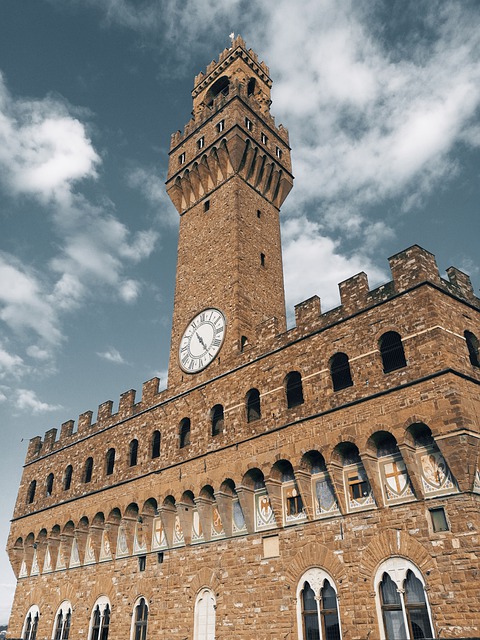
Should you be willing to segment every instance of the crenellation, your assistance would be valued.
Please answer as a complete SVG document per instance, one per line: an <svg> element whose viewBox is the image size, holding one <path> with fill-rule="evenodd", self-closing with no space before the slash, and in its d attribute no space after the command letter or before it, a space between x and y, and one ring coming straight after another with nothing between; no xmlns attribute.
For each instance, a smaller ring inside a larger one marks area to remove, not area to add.
<svg viewBox="0 0 480 640"><path fill-rule="evenodd" d="M69 420L63 423L62 422L61 428L59 442L63 442L68 439L72 436L75 424L74 420Z"/></svg>
<svg viewBox="0 0 480 640"><path fill-rule="evenodd" d="M297 328L303 327L313 326L317 323L321 313L321 300L316 294L310 298L296 305L295 306L295 320Z"/></svg>
<svg viewBox="0 0 480 640"><path fill-rule="evenodd" d="M363 309L368 305L369 286L367 276L365 272L362 272L338 284L339 287L341 303L345 314L349 315Z"/></svg>
<svg viewBox="0 0 480 640"><path fill-rule="evenodd" d="M42 454L46 453L52 450L56 441L57 428L52 428L45 432L42 448Z"/></svg>
<svg viewBox="0 0 480 640"><path fill-rule="evenodd" d="M435 258L433 254L417 245L413 245L389 258L390 267L392 274L396 292L399 293L404 291L421 282L428 281L438 285L440 284L440 277Z"/></svg>
<svg viewBox="0 0 480 640"><path fill-rule="evenodd" d="M78 423L77 432L79 436L84 434L92 428L92 423L93 411L89 410L79 415Z"/></svg>
<svg viewBox="0 0 480 640"><path fill-rule="evenodd" d="M111 400L103 402L99 405L97 415L97 428L102 428L109 420L113 415L113 402Z"/></svg>
<svg viewBox="0 0 480 640"><path fill-rule="evenodd" d="M475 295L470 277L465 273L453 266L446 269L449 280L450 281L445 283L455 294L471 302L478 304L479 300Z"/></svg>
<svg viewBox="0 0 480 640"><path fill-rule="evenodd" d="M134 411L135 399L136 394L136 390L132 389L121 394L120 399L118 411L117 415L121 419L132 415Z"/></svg>
<svg viewBox="0 0 480 640"><path fill-rule="evenodd" d="M142 390L142 394L141 403L142 407L145 407L153 405L159 394L160 377L155 377L143 383Z"/></svg>
<svg viewBox="0 0 480 640"><path fill-rule="evenodd" d="M26 456L26 464L32 460L38 456L42 448L42 440L41 436L35 436L29 440L29 443Z"/></svg>

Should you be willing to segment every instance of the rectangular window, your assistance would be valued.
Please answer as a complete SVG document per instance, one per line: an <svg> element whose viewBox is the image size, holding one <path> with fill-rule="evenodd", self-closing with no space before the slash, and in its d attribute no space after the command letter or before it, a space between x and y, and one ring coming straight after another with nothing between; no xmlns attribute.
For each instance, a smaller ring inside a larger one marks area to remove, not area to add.
<svg viewBox="0 0 480 640"><path fill-rule="evenodd" d="M225 125L225 120L221 120L221 121L217 123L216 127L218 132L220 133L224 131Z"/></svg>
<svg viewBox="0 0 480 640"><path fill-rule="evenodd" d="M245 125L247 129L247 130L252 131L253 127L252 122L248 119L250 118L245 118Z"/></svg>
<svg viewBox="0 0 480 640"><path fill-rule="evenodd" d="M278 159L279 157L279 160L282 156L282 150L278 147L276 147L276 155Z"/></svg>
<svg viewBox="0 0 480 640"><path fill-rule="evenodd" d="M265 265L265 254L261 253L260 255L260 259L261 265L263 268Z"/></svg>
<svg viewBox="0 0 480 640"><path fill-rule="evenodd" d="M432 528L434 532L439 532L448 531L449 529L448 523L446 517L445 511L443 507L439 507L437 508L433 508L429 510L432 524Z"/></svg>
<svg viewBox="0 0 480 640"><path fill-rule="evenodd" d="M204 203L204 212L208 212L210 208L210 200L206 200Z"/></svg>
<svg viewBox="0 0 480 640"><path fill-rule="evenodd" d="M157 555L157 562L158 564L162 564L164 561L164 553L162 552L158 552Z"/></svg>
<svg viewBox="0 0 480 640"><path fill-rule="evenodd" d="M138 563L139 571L143 572L146 568L146 556L144 555L138 557Z"/></svg>
<svg viewBox="0 0 480 640"><path fill-rule="evenodd" d="M197 148L200 149L204 148L204 136L202 136L197 142Z"/></svg>
<svg viewBox="0 0 480 640"><path fill-rule="evenodd" d="M186 159L185 153L184 152L179 155L179 164L184 164Z"/></svg>
<svg viewBox="0 0 480 640"><path fill-rule="evenodd" d="M369 493L369 489L368 482L364 479L357 475L349 475L348 479L348 483L350 495L353 500L359 500L366 497Z"/></svg>
<svg viewBox="0 0 480 640"><path fill-rule="evenodd" d="M266 135L262 132L261 135L261 140L262 144L267 145L268 141L268 139Z"/></svg>

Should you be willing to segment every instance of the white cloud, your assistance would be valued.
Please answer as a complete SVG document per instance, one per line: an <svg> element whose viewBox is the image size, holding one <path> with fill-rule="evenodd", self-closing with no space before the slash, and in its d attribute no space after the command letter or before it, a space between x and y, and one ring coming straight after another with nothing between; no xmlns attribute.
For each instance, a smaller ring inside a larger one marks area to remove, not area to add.
<svg viewBox="0 0 480 640"><path fill-rule="evenodd" d="M0 343L0 379L6 379L19 378L25 371L26 367L22 358L16 354L12 354L5 350Z"/></svg>
<svg viewBox="0 0 480 640"><path fill-rule="evenodd" d="M93 147L86 131L85 125L69 114L65 105L59 101L48 97L42 100L16 100L10 94L0 73L0 176L6 187L15 193L32 195L44 201L54 200L63 201L68 195L76 182L85 178L92 178L96 176L96 166L100 163L100 159Z"/></svg>
<svg viewBox="0 0 480 640"><path fill-rule="evenodd" d="M62 409L62 405L54 405L44 402L39 399L34 391L20 388L15 391L14 407L21 412L31 412L35 414L50 412Z"/></svg>
<svg viewBox="0 0 480 640"><path fill-rule="evenodd" d="M112 347L111 347L104 352L97 352L98 356L106 360L116 364L125 364L126 362L118 350Z"/></svg>
<svg viewBox="0 0 480 640"><path fill-rule="evenodd" d="M160 178L153 168L137 167L128 173L128 182L131 187L139 189L142 194L158 213L158 217L161 224L165 224L168 226L177 226L179 217L177 212L166 193L164 177Z"/></svg>
<svg viewBox="0 0 480 640"><path fill-rule="evenodd" d="M293 306L307 299L313 295L321 296L322 310L324 311L339 304L339 296L338 283L362 271L366 271L369 277L370 287L388 279L387 275L372 264L370 260L364 255L343 256L339 251L338 244L323 234L319 224L302 217L288 220L282 225L283 253L287 310L291 314L293 310Z"/></svg>

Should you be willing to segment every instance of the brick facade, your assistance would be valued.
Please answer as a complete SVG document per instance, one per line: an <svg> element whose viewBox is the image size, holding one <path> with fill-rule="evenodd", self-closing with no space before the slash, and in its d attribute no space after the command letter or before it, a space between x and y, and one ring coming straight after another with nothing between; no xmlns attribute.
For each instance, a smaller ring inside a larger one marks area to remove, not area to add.
<svg viewBox="0 0 480 640"><path fill-rule="evenodd" d="M433 255L416 245L390 258L392 281L372 291L363 272L340 284L341 306L323 314L317 296L296 306L296 327L286 331L278 211L292 184L288 134L269 114L270 81L267 68L239 38L195 80L193 121L173 137L167 190L182 216L168 389L159 392L157 378L145 383L140 400L132 389L121 395L116 412L111 401L99 406L95 420L89 412L30 442L8 542L8 551L18 582L9 628L10 638L24 636L27 611L39 612L37 640L53 637L59 606L66 601L71 608L70 638L91 638L93 611L101 596L110 606L109 639L122 640L132 638L132 616L142 598L148 608L147 638L269 640L302 638L303 575L313 584L317 576L327 577L336 593L338 628L320 631L322 638L385 638L378 584L392 562L402 563L421 583L433 636L448 638L480 635L479 575L480 509L480 367L478 351L480 301L475 297L468 276L453 268L441 279ZM178 345L185 326L196 313L209 306L221 307L227 318L227 336L218 357L200 373L188 376L178 367ZM190 435L180 449L179 428L185 418L190 420ZM231 79L228 94L211 90L223 77ZM212 432L212 408L220 404L224 413ZM113 472L107 473L107 451L115 449ZM215 617L207 623L198 613L204 605ZM258 402L247 406L250 390L258 390ZM92 458L91 480L86 483L85 464ZM160 433L159 453L152 449L155 431ZM219 132L216 127L223 118L227 127ZM336 374L333 362L344 363Z"/></svg>

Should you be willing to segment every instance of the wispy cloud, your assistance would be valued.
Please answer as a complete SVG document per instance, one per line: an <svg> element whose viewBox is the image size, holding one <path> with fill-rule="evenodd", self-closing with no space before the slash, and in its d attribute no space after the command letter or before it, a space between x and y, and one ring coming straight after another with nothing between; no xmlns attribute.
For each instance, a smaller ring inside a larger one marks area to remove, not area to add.
<svg viewBox="0 0 480 640"><path fill-rule="evenodd" d="M164 176L159 176L154 168L137 166L129 172L127 177L129 185L133 188L138 189L145 199L154 207L157 212L160 224L168 226L178 226L178 214L172 206L169 198L166 193Z"/></svg>
<svg viewBox="0 0 480 640"><path fill-rule="evenodd" d="M118 364L126 364L126 362L118 350L110 346L105 352L97 352L97 355L101 358L113 363Z"/></svg>
<svg viewBox="0 0 480 640"><path fill-rule="evenodd" d="M14 400L14 405L17 410L21 412L27 412L37 414L56 411L62 409L62 405L57 405L49 404L40 400L34 391L20 388L15 391Z"/></svg>

